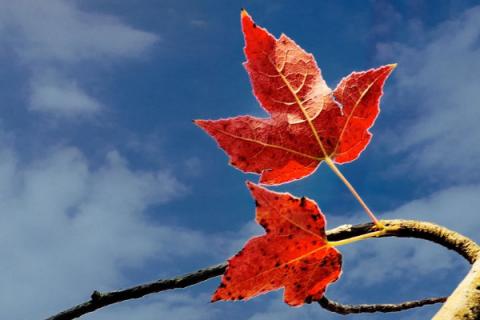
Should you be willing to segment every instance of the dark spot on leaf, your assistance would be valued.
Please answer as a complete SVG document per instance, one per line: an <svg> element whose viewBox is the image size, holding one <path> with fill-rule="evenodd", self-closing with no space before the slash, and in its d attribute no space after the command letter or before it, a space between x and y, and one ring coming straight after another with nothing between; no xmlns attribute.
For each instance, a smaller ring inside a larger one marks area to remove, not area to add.
<svg viewBox="0 0 480 320"><path fill-rule="evenodd" d="M302 197L300 200L300 207L304 207L305 205L305 201L306 201L305 197Z"/></svg>

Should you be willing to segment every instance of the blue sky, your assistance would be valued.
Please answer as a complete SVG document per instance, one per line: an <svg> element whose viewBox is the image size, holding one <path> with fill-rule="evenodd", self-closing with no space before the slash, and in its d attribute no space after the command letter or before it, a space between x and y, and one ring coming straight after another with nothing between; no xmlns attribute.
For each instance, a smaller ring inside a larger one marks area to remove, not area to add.
<svg viewBox="0 0 480 320"><path fill-rule="evenodd" d="M373 129L374 139L358 160L340 168L380 218L411 218L436 222L461 232L479 241L480 222L476 210L480 205L480 130L478 124L480 117L480 4L476 1L304 1L134 1L0 0L0 62L2 66L0 132L0 250L3 258L0 264L0 317L7 319L40 319L86 299L94 289L110 290L183 273L223 261L236 252L249 237L262 231L253 224L254 206L244 184L246 179L256 180L255 175L246 175L227 165L227 156L190 120L198 118L218 118L243 114L264 115L253 95L243 65L243 42L239 20L240 7L245 7L257 22L277 36L284 32L315 57L330 88L351 72L398 61L398 67L387 82L380 115ZM460 258L431 244L415 240L382 239L368 241L340 248L344 255L344 275L328 289L328 296L347 303L394 302L448 294L469 268ZM113 306L85 317L85 319L222 319L226 316L232 319L398 319L427 318L435 312L436 306L392 315L341 316L325 312L315 305L295 309L283 305L280 291L246 302L209 304L209 297L218 283L217 278L191 288L158 294L144 299ZM328 168L321 166L313 176L275 189L315 199L326 214L330 226L368 221L358 204Z"/></svg>

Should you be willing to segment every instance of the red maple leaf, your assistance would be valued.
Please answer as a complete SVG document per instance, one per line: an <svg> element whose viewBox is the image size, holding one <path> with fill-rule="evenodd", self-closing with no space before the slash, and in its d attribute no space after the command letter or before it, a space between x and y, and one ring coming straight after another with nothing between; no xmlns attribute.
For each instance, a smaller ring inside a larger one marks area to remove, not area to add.
<svg viewBox="0 0 480 320"><path fill-rule="evenodd" d="M231 164L242 171L261 174L260 182L264 184L280 184L304 177L314 172L323 160L345 163L355 160L369 143L372 135L368 130L373 124L379 112L379 103L385 81L396 65L388 65L362 72L354 72L342 80L333 92L325 83L312 55L307 53L292 40L283 34L278 40L266 30L256 25L246 11L242 11L241 20L246 43L245 50L246 58L245 67L250 77L254 93L260 103L269 114L271 118L260 118L245 116L216 120L198 120L194 121L216 140L229 156Z"/></svg>
<svg viewBox="0 0 480 320"><path fill-rule="evenodd" d="M225 300L237 300L248 299L263 293L285 287L284 298L286 303L292 306L300 306L305 302L320 299L329 283L337 280L341 273L341 255L336 249L328 244L325 233L325 218L314 201L304 198L297 198L287 193L279 193L273 192L252 183L247 183L256 204L256 220L265 230L267 234L250 239L246 244L243 249L228 261L228 266L220 285L212 297L212 301Z"/></svg>

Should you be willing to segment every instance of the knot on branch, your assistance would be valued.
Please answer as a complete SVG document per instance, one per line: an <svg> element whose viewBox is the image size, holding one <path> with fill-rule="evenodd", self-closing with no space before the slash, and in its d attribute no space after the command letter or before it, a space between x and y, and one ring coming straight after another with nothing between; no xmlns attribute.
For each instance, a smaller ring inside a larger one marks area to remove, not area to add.
<svg viewBox="0 0 480 320"><path fill-rule="evenodd" d="M96 290L91 294L91 300L93 301L97 301L101 299L104 295L100 292Z"/></svg>

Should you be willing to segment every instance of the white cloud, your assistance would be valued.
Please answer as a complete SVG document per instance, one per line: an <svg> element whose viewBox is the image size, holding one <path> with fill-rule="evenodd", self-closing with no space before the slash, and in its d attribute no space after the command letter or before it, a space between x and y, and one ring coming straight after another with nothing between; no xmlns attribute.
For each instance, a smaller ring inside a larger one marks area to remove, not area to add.
<svg viewBox="0 0 480 320"><path fill-rule="evenodd" d="M66 79L33 79L31 85L30 105L29 110L57 115L64 116L91 115L101 110L102 105L97 101L82 90L76 83Z"/></svg>
<svg viewBox="0 0 480 320"><path fill-rule="evenodd" d="M116 151L108 153L104 164L94 169L77 148L65 147L48 150L48 154L33 162L21 164L12 148L2 144L0 151L0 241L2 285L0 289L0 314L7 319L28 319L46 316L83 300L95 289L115 289L125 282L124 268L134 271L151 259L165 263L179 257L186 257L196 253L206 254L205 236L198 232L178 227L151 223L145 211L153 205L167 202L185 192L185 187L167 171L149 172L132 170Z"/></svg>
<svg viewBox="0 0 480 320"><path fill-rule="evenodd" d="M61 117L69 117L81 114L90 115L102 110L100 101L88 94L76 69L93 70L102 64L109 64L119 59L130 58L138 58L145 54L160 39L156 35L133 28L114 16L84 11L75 5L74 1L56 0L43 1L27 0L16 1L0 0L0 42L6 49L15 53L17 58L31 75L31 85L30 110ZM57 74L54 79L45 80L44 73L53 73Z"/></svg>
<svg viewBox="0 0 480 320"><path fill-rule="evenodd" d="M157 41L158 37L150 33L138 30L125 24L117 18L113 16L82 11L72 1L56 0L50 0L46 2L41 2L33 0L22 0L14 1L2 0L0 4L1 8L0 13L2 29L10 32L5 39L9 44L14 45L18 55L28 61L76 62L86 60L132 57L142 54Z"/></svg>
<svg viewBox="0 0 480 320"><path fill-rule="evenodd" d="M477 165L480 161L480 149L477 144L480 139L480 127L478 123L480 112L478 105L480 98L480 58L480 29L478 23L480 19L480 7L474 7L457 17L441 24L430 33L422 34L418 31L413 35L423 40L411 45L406 45L395 43L378 44L380 58L400 62L396 72L396 86L391 89L396 100L397 114L403 119L390 135L388 144L393 151L408 153L409 162L402 161L405 170L412 170L425 177L450 181L478 181L480 177Z"/></svg>

